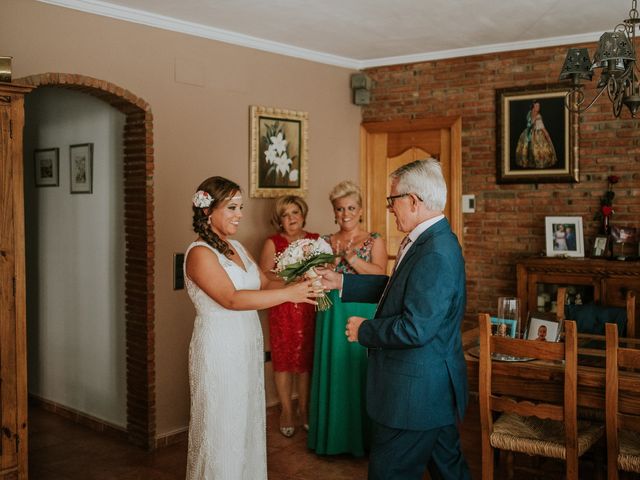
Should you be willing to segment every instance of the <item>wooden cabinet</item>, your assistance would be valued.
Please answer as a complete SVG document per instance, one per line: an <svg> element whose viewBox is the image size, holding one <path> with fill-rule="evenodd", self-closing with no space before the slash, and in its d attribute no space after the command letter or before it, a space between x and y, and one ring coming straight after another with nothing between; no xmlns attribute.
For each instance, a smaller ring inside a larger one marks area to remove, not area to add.
<svg viewBox="0 0 640 480"><path fill-rule="evenodd" d="M517 265L517 290L523 312L538 310L538 298L547 294L554 300L558 286L566 286L572 294L573 302L578 293L583 304L592 301L605 305L625 307L626 303L626 294L628 290L633 290L640 296L640 261L624 262L612 260L581 258L555 258L536 257L521 260ZM638 313L640 309L636 308L636 325L638 325ZM547 304L544 309L549 309Z"/></svg>
<svg viewBox="0 0 640 480"><path fill-rule="evenodd" d="M27 394L26 371L25 282L23 190L23 163L22 140L24 120L24 96L31 88L0 82L0 413L1 417L0 434L0 479L27 479Z"/></svg>

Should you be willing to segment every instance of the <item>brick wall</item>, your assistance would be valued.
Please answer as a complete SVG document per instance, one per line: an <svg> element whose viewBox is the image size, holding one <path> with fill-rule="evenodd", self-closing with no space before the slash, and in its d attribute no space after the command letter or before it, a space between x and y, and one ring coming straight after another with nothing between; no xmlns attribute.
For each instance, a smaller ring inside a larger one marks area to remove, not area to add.
<svg viewBox="0 0 640 480"><path fill-rule="evenodd" d="M544 216L582 216L584 224L585 250L590 248L590 241L598 230L599 222L592 219L607 185L606 176L614 174L622 178L615 188L613 224L640 227L640 148L639 121L632 119L626 110L618 120L611 113L611 104L605 94L580 120L579 164L580 183L497 185L496 180L496 89L558 83L558 75L565 57L567 46L483 55L369 69L365 71L374 81L370 104L363 109L363 122L370 122L447 115L462 116L463 193L476 194L476 213L464 215L464 241L467 266L468 316L474 316L480 311L495 312L498 295L516 295L515 261L520 257L540 254L545 249ZM595 44L585 44L592 54L595 49ZM587 98L592 98L594 91L587 89Z"/></svg>

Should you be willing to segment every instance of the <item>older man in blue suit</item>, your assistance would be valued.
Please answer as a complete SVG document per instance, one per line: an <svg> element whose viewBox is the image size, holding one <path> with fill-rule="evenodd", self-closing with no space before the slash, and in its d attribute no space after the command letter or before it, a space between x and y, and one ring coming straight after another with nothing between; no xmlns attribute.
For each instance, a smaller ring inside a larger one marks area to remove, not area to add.
<svg viewBox="0 0 640 480"><path fill-rule="evenodd" d="M457 422L462 419L467 403L467 379L461 339L461 326L466 302L464 261L459 243L442 212L446 203L447 190L439 162L429 159L412 162L391 173L391 186L387 207L394 213L398 229L406 233L391 277L371 275L340 275L328 270L322 270L323 282L327 288L342 288L342 301L371 302L379 301L374 318L349 317L345 333L350 341L356 341L369 348L367 383L367 411L374 422L368 478L372 480L422 480L425 469L429 470L432 479L470 479L468 467L461 451Z"/></svg>

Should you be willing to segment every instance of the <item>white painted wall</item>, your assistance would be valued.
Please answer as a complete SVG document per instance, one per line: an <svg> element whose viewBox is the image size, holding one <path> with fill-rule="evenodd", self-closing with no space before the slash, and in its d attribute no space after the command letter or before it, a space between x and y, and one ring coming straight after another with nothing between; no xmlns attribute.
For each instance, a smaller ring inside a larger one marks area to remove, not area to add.
<svg viewBox="0 0 640 480"><path fill-rule="evenodd" d="M120 426L126 427L126 392L124 270L123 134L124 115L102 101L85 94L54 88L40 88L26 97L25 158L25 212L27 275L28 386L30 393ZM70 194L69 145L93 142L93 194ZM59 148L59 186L36 188L34 184L33 152L35 148Z"/></svg>

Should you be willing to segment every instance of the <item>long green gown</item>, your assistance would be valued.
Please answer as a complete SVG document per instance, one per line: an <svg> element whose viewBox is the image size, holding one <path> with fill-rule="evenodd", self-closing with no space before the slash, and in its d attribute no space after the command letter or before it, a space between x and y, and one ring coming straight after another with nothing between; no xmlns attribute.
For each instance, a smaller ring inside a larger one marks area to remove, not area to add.
<svg viewBox="0 0 640 480"><path fill-rule="evenodd" d="M315 346L310 401L308 447L321 455L349 453L355 456L363 456L368 448L369 440L370 421L366 413L365 402L365 390L367 359L367 349L356 342L348 342L344 332L348 316L360 316L371 319L375 313L376 305L360 303L342 303L336 290L328 294L333 304L330 309L318 313L316 318ZM357 253L358 257L371 262L371 250L374 239L381 235L373 232ZM347 274L355 274L354 270L344 261L336 265L336 271Z"/></svg>

